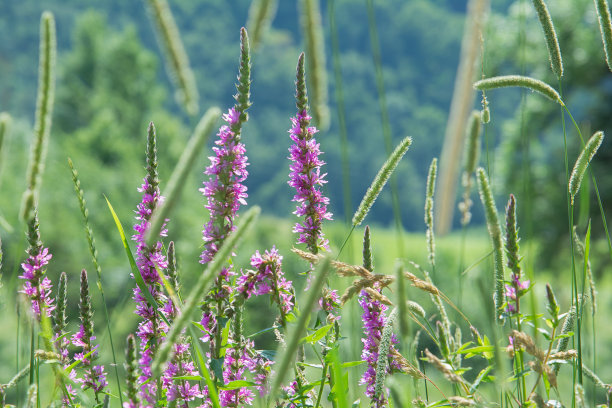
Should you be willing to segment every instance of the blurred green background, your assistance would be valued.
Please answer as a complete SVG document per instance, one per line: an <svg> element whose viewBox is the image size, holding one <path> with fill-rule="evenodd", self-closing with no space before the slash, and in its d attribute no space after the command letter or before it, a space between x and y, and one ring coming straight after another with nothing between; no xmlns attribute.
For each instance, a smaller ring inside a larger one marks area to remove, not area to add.
<svg viewBox="0 0 612 408"><path fill-rule="evenodd" d="M103 196L108 196L127 231L131 227L144 171L145 126L152 120L157 129L162 190L198 118L187 117L176 103L144 2L61 0L5 0L0 5L0 108L13 116L12 130L5 140L0 163L0 234L4 248L1 320L14 329L14 291L25 248L24 229L17 217L24 184L35 106L38 58L39 15L50 9L56 16L58 41L56 98L51 139L39 206L42 239L54 255L48 274L55 282L61 271L70 273L72 304L76 305L77 271L92 268L66 159L71 157L80 174L102 265L107 298L115 315L117 343L136 325L136 316L124 310L131 309L129 269ZM466 0L388 0L374 3L393 144L410 134L414 143L396 172L403 226L405 230L403 258L426 264L423 212L426 171L432 158L440 155L459 56L466 11ZM558 107L526 91L506 90L488 93L493 120L485 129L481 164L491 172L500 210L510 191L517 195L526 267L539 283L552 279L567 307L569 284L567 222L562 129ZM236 258L236 265L247 267L250 253L277 245L285 256L285 270L300 288L306 264L290 253L294 205L287 181L290 116L294 115L294 79L297 56L304 48L296 1L281 0L271 27L253 56L252 108L242 136L249 155L249 204L262 206L264 216ZM354 210L386 156L365 0L335 0L335 20L338 32L351 170L351 206ZM239 52L239 30L247 21L250 0L177 0L169 1L194 71L200 96L200 115L210 106L231 107ZM591 0L559 0L550 5L565 64L563 96L586 136L597 130L612 132L612 77L605 64L596 17ZM555 86L540 26L529 1L494 1L484 31L482 68L486 76L521 73L539 78ZM169 224L169 238L175 241L186 288L200 270L201 230L207 216L199 189L209 153L202 153ZM321 3L327 58L331 119L329 130L318 133L330 182L325 186L335 220L326 230L334 250L346 238L340 140L330 41L329 0ZM481 207L474 193L472 228L468 231L465 256L460 255L462 235L458 230L439 242L437 283L454 299L458 298L457 273L490 251ZM377 271L390 274L397 254L392 223L391 196L387 188L378 199L366 221L375 225L373 236ZM612 306L604 288L610 288L610 259L594 199L580 210L579 229L583 234L589 217L593 218L592 264L600 286L602 322ZM612 218L611 142L605 139L593 165L608 218ZM17 337L0 335L0 382L5 382L15 370L12 353ZM359 263L360 231L356 231L343 257ZM469 272L464 284L473 291L475 278L489 270L488 258ZM599 348L603 361L612 357L611 330L604 330ZM578 155L580 144L571 128L568 133L570 162ZM254 318L248 324L253 332L271 323ZM471 303L465 307L477 322L485 318ZM351 336L357 336L361 329L348 317ZM331 285L343 290L351 281L340 278ZM346 358L358 359L360 343L355 337L353 355ZM271 336L261 338L262 347L273 347ZM345 313L357 313L354 302ZM103 340L101 319L96 325ZM76 308L69 315L74 325ZM612 368L604 371L612 379Z"/></svg>

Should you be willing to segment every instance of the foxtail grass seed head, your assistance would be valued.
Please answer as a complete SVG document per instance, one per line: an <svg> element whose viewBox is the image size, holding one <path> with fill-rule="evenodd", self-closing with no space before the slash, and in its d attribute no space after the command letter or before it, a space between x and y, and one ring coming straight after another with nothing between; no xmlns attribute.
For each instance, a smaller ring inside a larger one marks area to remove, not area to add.
<svg viewBox="0 0 612 408"><path fill-rule="evenodd" d="M301 12L301 22L306 48L308 75L308 79L311 85L312 109L314 120L318 127L324 131L328 129L330 120L330 116L328 103L327 72L326 68L324 36L320 9L319 0L300 0Z"/></svg>
<svg viewBox="0 0 612 408"><path fill-rule="evenodd" d="M29 386L27 394L26 407L27 408L33 408L37 407L38 392L38 388L36 383L34 383Z"/></svg>
<svg viewBox="0 0 612 408"><path fill-rule="evenodd" d="M167 272L169 281L177 296L180 296L178 271L174 241L171 241L168 246L167 257L168 267Z"/></svg>
<svg viewBox="0 0 612 408"><path fill-rule="evenodd" d="M593 382L597 387L610 391L610 387L612 387L608 384L605 384L592 370L583 364L582 366L583 374Z"/></svg>
<svg viewBox="0 0 612 408"><path fill-rule="evenodd" d="M499 76L480 80L474 83L474 88L482 91L506 87L523 87L539 93L560 104L564 105L558 92L549 85L540 80L529 77L516 75L509 75L505 76Z"/></svg>
<svg viewBox="0 0 612 408"><path fill-rule="evenodd" d="M457 383L464 383L463 378L454 372L449 364L445 363L437 357L427 349L425 349L425 354L428 362L441 372L450 382Z"/></svg>
<svg viewBox="0 0 612 408"><path fill-rule="evenodd" d="M510 194L509 200L506 209L506 240L507 266L513 274L520 278L521 274L519 247L519 241L516 217L516 201L514 195Z"/></svg>
<svg viewBox="0 0 612 408"><path fill-rule="evenodd" d="M589 295L590 295L593 314L597 313L597 300L598 294L591 267L590 259L586 259L586 268L587 278L589 286ZM581 257L585 257L585 245L580 239L577 232L577 228L575 225L573 229L573 234L575 246L576 250Z"/></svg>
<svg viewBox="0 0 612 408"><path fill-rule="evenodd" d="M598 131L590 138L580 154L575 164L569 180L569 185L570 201L573 206L574 203L574 199L580 188L581 183L588 166L602 143L604 136L603 131Z"/></svg>
<svg viewBox="0 0 612 408"><path fill-rule="evenodd" d="M423 318L426 318L426 313L424 308L418 303L417 302L408 300L407 302L406 300L406 305L409 311Z"/></svg>
<svg viewBox="0 0 612 408"><path fill-rule="evenodd" d="M547 308L552 317L554 323L558 322L558 317L560 309L558 303L551 286L547 282L546 286L547 300Z"/></svg>
<svg viewBox="0 0 612 408"><path fill-rule="evenodd" d="M26 221L31 216L30 212L37 202L45 164L52 120L55 83L56 35L54 15L50 12L46 11L42 14L40 28L40 43L38 88L34 129L34 136L31 147L26 182L26 190L23 196L20 215L22 220Z"/></svg>
<svg viewBox="0 0 612 408"><path fill-rule="evenodd" d="M195 115L198 111L199 96L193 71L191 69L188 57L180 37L179 31L169 6L166 0L148 0L149 10L154 23L157 41L160 47L164 51L166 70L176 89L175 96L177 101L185 110L190 115Z"/></svg>
<svg viewBox="0 0 612 408"><path fill-rule="evenodd" d="M434 206L434 197L437 168L437 158L434 158L431 163L429 168L426 187L425 214L425 223L427 227L426 236L428 251L428 255L429 261L433 269L435 266L435 246L433 210Z"/></svg>
<svg viewBox="0 0 612 408"><path fill-rule="evenodd" d="M253 0L251 3L248 14L248 18L247 27L250 34L252 48L255 50L260 46L267 32L276 13L278 5L278 0Z"/></svg>
<svg viewBox="0 0 612 408"><path fill-rule="evenodd" d="M488 101L484 92L483 90L482 97L482 109L480 113L480 118L482 123L487 125L490 121L490 110Z"/></svg>
<svg viewBox="0 0 612 408"><path fill-rule="evenodd" d="M441 354L445 359L449 359L450 352L448 340L449 340L446 334L446 330L442 322L438 321L436 323L438 341Z"/></svg>
<svg viewBox="0 0 612 408"><path fill-rule="evenodd" d="M89 212L87 208L83 190L81 187L81 183L79 179L78 173L73 164L72 160L68 157L68 162L72 175L73 182L80 210L83 218L87 241L93 264L95 268L99 278L101 278L101 267L98 261L98 252L96 248L95 240L93 236L93 232L89 224Z"/></svg>
<svg viewBox="0 0 612 408"><path fill-rule="evenodd" d="M383 390L384 382L388 371L389 359L389 352L393 342L393 327L394 321L397 315L397 308L394 308L387 318L382 333L378 351L378 357L376 367L376 374L374 388L374 396L372 397L372 401L377 403L383 399Z"/></svg>
<svg viewBox="0 0 612 408"><path fill-rule="evenodd" d="M138 365L136 353L136 341L133 334L129 334L127 338L125 371L126 369L126 379L128 403L131 406L138 406L139 399L138 396Z"/></svg>
<svg viewBox="0 0 612 408"><path fill-rule="evenodd" d="M494 251L494 300L496 321L501 310L504 300L504 261L501 229L497 211L490 186L489 181L483 168L477 170L478 179L478 184L481 200L485 209L485 213L487 225Z"/></svg>
<svg viewBox="0 0 612 408"><path fill-rule="evenodd" d="M552 70L555 75L560 79L563 75L563 65L559 43L549 11L544 0L532 0L534 7L536 11L545 36Z"/></svg>
<svg viewBox="0 0 612 408"><path fill-rule="evenodd" d="M609 6L607 0L594 0L596 10L598 17L600 28L606 59L607 65L612 72L612 21Z"/></svg>
<svg viewBox="0 0 612 408"><path fill-rule="evenodd" d="M579 383L576 383L574 391L575 397L575 404L576 408L584 408L588 405L585 404L585 394L583 386Z"/></svg>
<svg viewBox="0 0 612 408"><path fill-rule="evenodd" d="M476 405L476 401L472 399L462 397L458 396L451 396L453 397L449 397L448 401L454 406L467 407Z"/></svg>
<svg viewBox="0 0 612 408"><path fill-rule="evenodd" d="M402 158L412 143L412 138L408 137L403 139L383 165L379 171L368 189L352 219L352 225L356 226L361 224L388 180Z"/></svg>
<svg viewBox="0 0 612 408"><path fill-rule="evenodd" d="M371 245L371 240L370 229L368 225L366 225L364 233L363 246L363 267L369 271L373 273L373 265Z"/></svg>
<svg viewBox="0 0 612 408"><path fill-rule="evenodd" d="M478 111L472 111L469 120L467 128L466 146L465 163L464 169L466 174L471 174L475 172L478 162L480 154L480 116Z"/></svg>

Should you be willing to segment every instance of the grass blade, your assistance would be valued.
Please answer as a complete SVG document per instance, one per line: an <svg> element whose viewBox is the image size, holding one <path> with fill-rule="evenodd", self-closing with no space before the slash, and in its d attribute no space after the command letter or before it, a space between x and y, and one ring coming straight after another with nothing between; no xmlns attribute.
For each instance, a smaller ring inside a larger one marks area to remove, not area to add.
<svg viewBox="0 0 612 408"><path fill-rule="evenodd" d="M145 283L140 271L137 265L130 249L122 226L109 200L105 197L108 206L114 220L128 258L135 281L138 286L145 297L150 306L154 308L162 320L169 325L169 322L163 313L159 312L159 305L151 294Z"/></svg>

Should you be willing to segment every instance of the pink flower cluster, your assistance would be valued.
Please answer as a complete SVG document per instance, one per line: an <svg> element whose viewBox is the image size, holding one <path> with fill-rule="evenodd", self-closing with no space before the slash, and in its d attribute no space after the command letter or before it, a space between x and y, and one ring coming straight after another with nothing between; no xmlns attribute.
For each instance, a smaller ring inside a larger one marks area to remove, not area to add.
<svg viewBox="0 0 612 408"><path fill-rule="evenodd" d="M46 310L46 314L49 318L52 312L55 308L54 301L51 297L52 282L47 277L43 277L45 272L45 268L52 256L49 252L47 248L41 248L35 256L30 255L26 261L20 265L24 272L18 277L25 280L23 288L20 292L25 294L30 300L32 313L38 318L40 318L41 310L41 305Z"/></svg>
<svg viewBox="0 0 612 408"><path fill-rule="evenodd" d="M530 280L520 281L520 277L512 273L512 285L505 284L505 296L507 300L507 309L506 309L509 314L513 314L517 312L517 303L519 298L528 290L530 286Z"/></svg>
<svg viewBox="0 0 612 408"><path fill-rule="evenodd" d="M360 384L366 385L366 395L372 399L372 406L379 407L384 406L384 397L383 393L377 400L375 397L375 389L376 367L378 359L378 347L381 340L383 330L385 323L385 312L388 307L378 301L372 299L368 292L362 291L358 299L359 303L364 311L362 316L365 338L362 339L364 347L361 355L362 359L367 362L368 366L361 379ZM388 371L390 372L394 369L399 369L399 366L392 357L390 351L389 356L389 364ZM398 342L394 334L391 339L391 348Z"/></svg>
<svg viewBox="0 0 612 408"><path fill-rule="evenodd" d="M298 113L296 117L291 118L292 124L290 131L290 136L294 143L289 149L291 162L290 169L290 179L288 184L297 191L292 200L298 203L295 213L298 217L304 217L303 223L296 223L293 231L299 234L298 243L305 243L311 252L316 252L320 249L329 249L328 242L321 230L321 224L323 219L332 220L332 214L326 210L330 200L322 194L320 187L328 181L324 180L327 173L321 174L321 166L326 163L319 159L320 147L313 135L319 130L309 125L311 119L306 110Z"/></svg>
<svg viewBox="0 0 612 408"><path fill-rule="evenodd" d="M217 135L219 139L214 143L218 146L212 148L216 155L209 157L211 163L204 173L210 176L209 180L204 182L204 187L199 189L207 199L206 207L210 212L210 218L203 230L204 247L200 262L204 264L210 262L227 235L235 229L233 221L241 205L246 205L247 189L242 183L249 176L246 168L248 164L245 147L231 127L239 123L240 112L233 107L222 117L228 124L221 127Z"/></svg>
<svg viewBox="0 0 612 408"><path fill-rule="evenodd" d="M262 256L258 250L251 258L251 264L256 270L256 274L244 274L237 278L236 285L236 291L247 299L254 295L272 294L274 300L278 305L284 315L288 314L293 307L294 303L291 281L287 281L282 270L282 257L274 246L270 251L266 250Z"/></svg>

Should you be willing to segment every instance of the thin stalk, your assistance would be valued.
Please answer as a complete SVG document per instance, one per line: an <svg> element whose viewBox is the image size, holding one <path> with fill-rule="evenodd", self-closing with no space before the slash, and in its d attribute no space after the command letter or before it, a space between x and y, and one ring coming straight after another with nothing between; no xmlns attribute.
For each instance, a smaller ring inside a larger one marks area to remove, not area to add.
<svg viewBox="0 0 612 408"><path fill-rule="evenodd" d="M338 34L335 16L335 0L329 0L328 5L328 11L330 28L332 51L332 55L334 74L334 80L338 122L340 136L343 186L345 221L347 225L351 225L351 215L352 209L350 179L350 168L348 148L348 135L346 123L343 87Z"/></svg>
<svg viewBox="0 0 612 408"><path fill-rule="evenodd" d="M568 224L570 240L571 276L572 302L578 309L578 293L576 272L575 263L573 232L573 219L574 205L571 203L569 189L569 166L567 150L567 136L565 120L565 115L563 110L564 104L562 104L561 113L562 126L564 139L564 158L567 186L566 193L568 216ZM582 362L581 347L580 324L580 316L577 314L576 332L578 359L578 367L574 369L578 371L578 380L581 385L582 383ZM559 89L562 93L562 84L559 78ZM575 377L571 388L575 389ZM570 111L566 108L568 112Z"/></svg>
<svg viewBox="0 0 612 408"><path fill-rule="evenodd" d="M612 259L612 240L611 240L603 207L595 177L591 169L590 164L588 170L591 176L596 195L601 216L608 244L610 255ZM563 107L567 113L575 127L579 136L581 142L581 146L584 147L585 145L584 139L581 133L580 129L578 125L574 119L569 109L565 104ZM569 198L569 192L568 195Z"/></svg>
<svg viewBox="0 0 612 408"><path fill-rule="evenodd" d="M373 0L366 0L366 3L373 60L375 71L375 77L381 114L382 130L387 156L392 153L392 143L390 121L387 106L383 74L382 70L381 55L373 4ZM390 185L391 183L392 205L397 238L398 253L403 259L403 251L404 247L403 242L402 225L397 180L395 176L391 175Z"/></svg>

